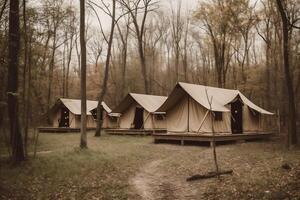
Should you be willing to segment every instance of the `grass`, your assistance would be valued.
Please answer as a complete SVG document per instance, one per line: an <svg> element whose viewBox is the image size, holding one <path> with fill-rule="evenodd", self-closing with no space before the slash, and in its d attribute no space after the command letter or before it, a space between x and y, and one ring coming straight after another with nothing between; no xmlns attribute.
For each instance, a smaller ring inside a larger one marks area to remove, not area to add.
<svg viewBox="0 0 300 200"><path fill-rule="evenodd" d="M14 168L2 158L0 169L0 198L5 199L9 198L16 199L67 199L71 198L80 199L90 199L95 196L101 199L127 199L127 192L128 182L127 184L128 173L134 173L134 169L136 169L142 164L144 156L140 157L142 150L141 144L149 142L148 138L139 138L115 137L105 136L98 138L93 137L93 133L88 134L89 149L83 151L78 148L79 144L79 134L45 134L41 133L39 138L38 151L51 151L48 153L38 154L37 159L30 158L20 166Z"/></svg>
<svg viewBox="0 0 300 200"><path fill-rule="evenodd" d="M177 196L180 199L300 199L300 150L286 151L277 141L243 143L217 146L217 152L220 169L233 169L233 176L223 176L221 180L213 179L191 182L184 181L188 176L213 170L212 153L210 147L200 146L185 146L165 144L154 144L151 137L114 136L104 135L99 138L93 137L92 131L88 135L88 143L89 149L83 150L78 149L80 136L78 133L58 134L41 133L39 138L38 151L47 152L38 154L35 160L31 157L19 167L13 167L4 156L0 157L0 199L141 199L139 192L132 185L132 178L147 168L152 161L159 161L156 166L142 177L150 187L150 193L154 194L155 199L171 199ZM283 163L288 163L292 169L287 171L281 167ZM2 147L0 154L5 154L6 150Z"/></svg>

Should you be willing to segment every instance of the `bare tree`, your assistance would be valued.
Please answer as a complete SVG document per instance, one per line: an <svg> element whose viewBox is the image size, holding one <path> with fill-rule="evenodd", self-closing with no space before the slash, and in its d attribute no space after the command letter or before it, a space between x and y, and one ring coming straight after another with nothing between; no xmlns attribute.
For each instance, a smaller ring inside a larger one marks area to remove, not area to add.
<svg viewBox="0 0 300 200"><path fill-rule="evenodd" d="M87 135L86 130L87 122L86 118L87 112L86 85L86 49L85 30L85 0L80 0L80 37L81 57L81 84L81 133L80 146L82 149L87 148Z"/></svg>
<svg viewBox="0 0 300 200"><path fill-rule="evenodd" d="M129 12L130 16L131 16L133 25L134 25L135 35L137 39L139 56L142 72L143 79L144 83L144 87L145 93L149 94L149 81L147 75L147 63L146 61L144 39L146 28L145 29L146 23L146 21L148 14L156 9L155 4L157 3L152 0L136 0L134 1L120 0L121 5ZM139 24L140 15L141 17L141 21Z"/></svg>
<svg viewBox="0 0 300 200"><path fill-rule="evenodd" d="M69 30L65 30L68 31L69 35L67 45L67 63L66 67L67 67L66 71L65 86L64 84L65 89L64 89L66 98L67 97L69 97L69 80L70 68L72 57L73 50L74 46L74 40L76 36L76 28L77 22L76 18L75 13L70 7L68 12L69 14L69 20L67 25L68 29Z"/></svg>
<svg viewBox="0 0 300 200"><path fill-rule="evenodd" d="M11 144L12 146L12 158L14 163L18 163L24 160L25 158L24 154L23 141L21 132L21 128L19 123L18 96L18 75L19 61L20 53L19 55L20 44L20 40L19 21L20 23L19 14L19 0L10 0L9 21L9 63L7 93L8 113L10 121Z"/></svg>
<svg viewBox="0 0 300 200"><path fill-rule="evenodd" d="M213 97L212 95L210 99L208 93L207 88L205 88L206 95L209 106L211 120L212 136L213 141L212 139L213 154L214 162L216 170L216 173L219 179L220 174L219 173L219 168L217 160L216 145L215 138L214 121L214 114L212 110L212 105Z"/></svg>
<svg viewBox="0 0 300 200"><path fill-rule="evenodd" d="M107 43L108 47L107 52L105 64L105 69L104 76L103 80L101 93L100 93L98 98L97 115L97 126L95 134L96 138L97 137L101 136L101 131L103 120L102 122L101 115L102 111L103 113L102 102L106 93L107 88L108 76L110 63L112 46L113 42L115 25L117 20L116 19L116 0L113 0L112 5L112 10L111 12L109 8L102 0L102 4L105 8L104 10L111 18L111 26L109 38L108 37ZM101 8L103 7L99 6L97 7ZM94 3L92 3L95 5L98 5ZM104 37L106 36L104 35L103 35Z"/></svg>
<svg viewBox="0 0 300 200"><path fill-rule="evenodd" d="M180 0L177 5L177 8L175 12L174 8L171 8L172 13L171 26L173 49L174 54L175 76L175 82L178 82L179 80L179 62L181 50L180 45L183 33L184 24L181 15L181 0Z"/></svg>
<svg viewBox="0 0 300 200"><path fill-rule="evenodd" d="M58 31L66 15L66 12L62 10L63 1L61 0L56 0L53 2L47 1L45 5L45 10L50 18L52 24L50 24L51 28L50 30L53 36L52 37L52 43L51 56L49 64L48 81L47 102L47 112L49 112L51 104L52 94L53 78L53 74L55 63L55 59L56 51L60 46L64 44L64 42L60 43L59 44L59 39L61 39L58 34Z"/></svg>
<svg viewBox="0 0 300 200"><path fill-rule="evenodd" d="M24 135L24 150L26 157L27 155L27 150L28 132L28 122L27 117L28 119L27 112L27 105L26 100L27 86L26 88L27 81L26 77L28 60L28 44L27 25L26 4L26 0L23 0L23 24L24 32L23 36L24 40L24 58L23 77L23 94L22 98L23 106L23 117Z"/></svg>
<svg viewBox="0 0 300 200"><path fill-rule="evenodd" d="M288 93L288 98L289 116L288 145L296 145L297 143L297 135L296 116L296 115L294 93L293 81L290 72L290 62L289 58L290 54L290 45L289 47L290 42L289 31L293 28L293 24L290 20L288 15L287 14L287 6L288 2L286 1L276 0L277 4L277 7L281 17L282 23L282 28L283 40L282 42L283 48L284 69L285 75L286 85Z"/></svg>
<svg viewBox="0 0 300 200"><path fill-rule="evenodd" d="M121 69L121 74L120 95L120 99L124 97L125 88L126 84L126 72L127 62L128 44L128 39L129 33L130 19L128 14L126 17L125 25L124 23L124 29L121 28L118 22L117 25L119 36L120 36L121 46L121 57L120 61Z"/></svg>

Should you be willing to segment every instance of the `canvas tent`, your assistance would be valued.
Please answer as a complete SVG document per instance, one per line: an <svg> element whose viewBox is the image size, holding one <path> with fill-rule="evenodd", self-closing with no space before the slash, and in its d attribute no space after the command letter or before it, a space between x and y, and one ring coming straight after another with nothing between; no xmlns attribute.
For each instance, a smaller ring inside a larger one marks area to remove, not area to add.
<svg viewBox="0 0 300 200"><path fill-rule="evenodd" d="M157 108L158 108L163 104L167 97L163 96L150 95L131 93L129 93L115 109L113 109L112 113L119 113L120 117L118 119L116 123L118 128L123 129L166 129L165 119L164 112L156 112Z"/></svg>
<svg viewBox="0 0 300 200"><path fill-rule="evenodd" d="M257 132L262 131L261 120L262 115L272 115L273 113L267 111L257 106L244 96L240 91L236 90L225 89L185 83L179 82L175 87L167 99L157 110L159 112L166 112L167 129L169 133L177 133L206 134L211 134L213 129L217 133L227 134L249 132Z"/></svg>
<svg viewBox="0 0 300 200"><path fill-rule="evenodd" d="M108 128L112 128L114 124L115 120L115 114L110 112L112 112L112 111L110 107L103 101L102 101L101 105L101 109L102 111L100 117L102 120L102 128L106 129ZM97 105L95 108L91 110L91 112L95 120L97 119Z"/></svg>
<svg viewBox="0 0 300 200"><path fill-rule="evenodd" d="M50 114L50 118L52 122L52 126L55 127L63 127L76 128L80 128L81 108L81 100L75 99L59 98L56 102L52 107L49 114ZM96 122L91 112L90 111L96 108L98 103L99 102L95 101L87 100L87 126L88 128L92 128L96 127ZM102 103L106 105L103 101ZM108 106L106 107L110 110Z"/></svg>

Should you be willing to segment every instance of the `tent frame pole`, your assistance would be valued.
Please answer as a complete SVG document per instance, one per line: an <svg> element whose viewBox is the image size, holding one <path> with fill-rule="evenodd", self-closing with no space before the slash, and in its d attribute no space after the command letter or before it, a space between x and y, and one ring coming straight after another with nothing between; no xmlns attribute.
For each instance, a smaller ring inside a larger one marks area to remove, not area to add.
<svg viewBox="0 0 300 200"><path fill-rule="evenodd" d="M198 135L201 128L204 123L205 119L206 119L209 112L209 110L208 109L206 113L205 114L205 115L202 120L200 124L200 126L197 132Z"/></svg>
<svg viewBox="0 0 300 200"><path fill-rule="evenodd" d="M280 111L281 110L277 109L277 124L278 128L277 126L278 130L278 135L280 135L281 131L281 120Z"/></svg>
<svg viewBox="0 0 300 200"><path fill-rule="evenodd" d="M190 98L188 95L188 110L187 123L187 131L189 134L189 121L190 107Z"/></svg>

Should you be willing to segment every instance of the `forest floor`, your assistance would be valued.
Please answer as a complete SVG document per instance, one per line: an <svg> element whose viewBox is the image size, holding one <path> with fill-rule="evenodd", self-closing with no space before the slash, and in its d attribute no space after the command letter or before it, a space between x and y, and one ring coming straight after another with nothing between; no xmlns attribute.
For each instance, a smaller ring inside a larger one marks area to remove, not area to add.
<svg viewBox="0 0 300 200"><path fill-rule="evenodd" d="M19 166L13 166L7 161L6 150L0 143L0 199L123 199L144 200L169 199L273 199L300 199L300 150L296 149L288 151L276 140L221 145L217 146L217 150L219 165L222 170L232 169L234 174L221 176L220 181L216 178L187 182L186 178L196 174L202 174L214 170L212 150L209 146L191 145L183 146L172 144L154 144L152 137L116 136L104 135L99 138L94 137L92 131L88 135L88 150L79 150L79 133L55 134L40 133L37 158L31 157ZM288 164L290 169L282 168L283 164Z"/></svg>

